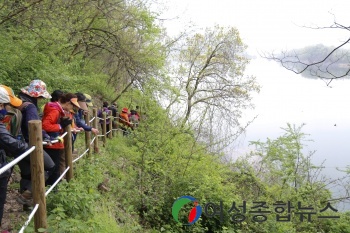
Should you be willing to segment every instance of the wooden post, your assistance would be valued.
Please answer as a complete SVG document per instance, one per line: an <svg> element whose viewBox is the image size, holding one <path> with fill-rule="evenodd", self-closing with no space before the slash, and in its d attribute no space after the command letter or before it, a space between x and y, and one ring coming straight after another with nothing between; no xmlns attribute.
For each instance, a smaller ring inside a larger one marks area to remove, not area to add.
<svg viewBox="0 0 350 233"><path fill-rule="evenodd" d="M42 125L40 120L32 120L28 122L29 130L29 147L35 146L35 149L30 155L31 176L32 180L32 192L34 204L39 204L38 209L34 216L34 224L36 232L40 228L47 229L46 197L45 199L45 188L44 165L43 153L42 134Z"/></svg>
<svg viewBox="0 0 350 233"><path fill-rule="evenodd" d="M112 129L111 134L112 132L112 137L116 136L115 135L115 129L114 131L115 127L115 120L114 116L111 116L111 118L112 122L111 120L112 125Z"/></svg>
<svg viewBox="0 0 350 233"><path fill-rule="evenodd" d="M113 132L112 129L113 120L113 116L109 116L109 127L108 131L110 131L109 135L108 136L109 139L113 138L112 137Z"/></svg>
<svg viewBox="0 0 350 233"><path fill-rule="evenodd" d="M65 131L67 132L66 136L64 138L64 145L65 155L66 169L69 165L70 168L66 174L66 179L68 183L73 177L73 172L72 153L72 138L71 125L69 125L65 127Z"/></svg>
<svg viewBox="0 0 350 233"><path fill-rule="evenodd" d="M98 121L99 123L97 116L97 109L95 108L93 108L93 118L94 116L93 127L97 129L98 129ZM98 153L99 151L98 142L98 138L97 135L94 141L94 153Z"/></svg>
<svg viewBox="0 0 350 233"><path fill-rule="evenodd" d="M89 131L85 131L85 148L88 149L89 149L87 153L87 157L90 157L91 153L91 145L90 147L91 139L91 132ZM89 127L90 125L90 121L89 123L90 119L89 114L86 114L85 117L85 122Z"/></svg>
<svg viewBox="0 0 350 233"><path fill-rule="evenodd" d="M103 139L103 147L107 146L106 145L106 136L107 138L106 131L106 114L104 111L102 114L103 118L102 131L103 136L104 134Z"/></svg>

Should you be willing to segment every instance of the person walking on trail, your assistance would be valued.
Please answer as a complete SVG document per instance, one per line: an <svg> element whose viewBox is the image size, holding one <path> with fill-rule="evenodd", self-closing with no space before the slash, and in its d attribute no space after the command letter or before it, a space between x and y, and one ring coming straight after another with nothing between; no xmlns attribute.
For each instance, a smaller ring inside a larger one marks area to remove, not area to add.
<svg viewBox="0 0 350 233"><path fill-rule="evenodd" d="M22 140L19 140L12 136L8 130L7 130L5 125L0 121L0 168L4 167L7 163L6 158L7 155L12 157L16 157L24 153L28 149L28 145ZM0 113L4 116L9 108L7 107L19 107L22 103L22 101L14 95L12 89L6 86L2 85L0 87ZM0 174L0 228L1 225L6 197L8 181L11 174L11 169L8 169ZM11 124L11 122L8 123Z"/></svg>
<svg viewBox="0 0 350 233"><path fill-rule="evenodd" d="M51 97L50 102L57 102L64 93L62 90L55 90L51 93ZM44 111L44 107L45 109L46 104L42 106L41 109L41 113L39 114L42 119L42 117Z"/></svg>
<svg viewBox="0 0 350 233"><path fill-rule="evenodd" d="M97 115L99 118L103 118L103 114L107 115L106 116L106 127L107 131L109 129L109 125L111 121L110 122L109 116L113 115L112 114L112 111L108 109L108 102L104 101L106 102L103 102L103 106L102 109L99 110ZM100 119L99 123L100 123L102 130L103 128L103 119ZM110 132L108 132L107 135L108 136Z"/></svg>
<svg viewBox="0 0 350 233"><path fill-rule="evenodd" d="M22 104L22 101L20 101L21 104L18 106L13 105L8 101L10 101L9 96L14 96L13 93L12 89L4 85L0 85L0 102L4 104L4 108L0 111L0 121L4 124L6 128L11 134L13 136L18 139L23 139L21 132L21 127L22 115L21 111L15 108L20 106Z"/></svg>
<svg viewBox="0 0 350 233"><path fill-rule="evenodd" d="M39 80L34 80L30 82L29 86L27 86L23 88L21 88L21 92L19 93L19 97L23 102L23 103L19 108L21 111L23 116L21 128L24 139L27 141L29 140L28 125L28 121L33 120L40 120L40 118L38 112L38 101L45 98L47 99L51 98L51 95L47 92L46 88L46 84L43 81Z"/></svg>
<svg viewBox="0 0 350 233"><path fill-rule="evenodd" d="M59 139L59 142L54 144L45 146L44 149L50 156L54 162L56 166L52 176L46 181L47 185L53 185L60 176L60 161L63 160L62 156L64 156L64 145L62 137L61 137L64 132L65 127L72 124L72 119L70 119L68 114L71 110L76 109L80 107L77 101L77 96L71 93L67 93L61 96L59 102L50 102L45 106L42 120L43 129L49 134L52 139Z"/></svg>
<svg viewBox="0 0 350 233"><path fill-rule="evenodd" d="M45 98L51 98L51 95L47 92L46 85L43 81L38 79L36 80L32 80L28 86L21 88L21 91L18 96L22 100L22 104L17 108L21 111L22 115L21 128L21 132L24 140L28 143L29 141L28 122L32 120L41 120L38 113L38 101ZM30 163L30 159L31 158L27 157L17 164L21 167L20 195L17 200L20 204L23 204L24 209L28 209L28 207L32 202L31 186ZM55 168L55 164L48 154L44 151L43 153L44 157L44 167L46 179L52 175ZM43 141L49 141L50 139L49 135L43 130Z"/></svg>
<svg viewBox="0 0 350 233"><path fill-rule="evenodd" d="M85 131L90 131L94 134L96 135L99 133L98 129L88 126L85 121L84 118L85 115L88 114L88 109L85 95L81 93L77 92L79 93L75 93L78 99L78 102L80 106L80 108L76 114L75 115L75 120L76 126L81 128Z"/></svg>
<svg viewBox="0 0 350 233"><path fill-rule="evenodd" d="M113 117L112 120L112 128L115 129L117 128L118 112L118 107L116 102L115 102L107 109L111 110L111 113Z"/></svg>
<svg viewBox="0 0 350 233"><path fill-rule="evenodd" d="M131 110L130 112L129 119L131 124L132 122L133 128L136 128L138 126L139 122L139 116L136 110Z"/></svg>
<svg viewBox="0 0 350 233"><path fill-rule="evenodd" d="M133 129L133 125L132 124L129 120L128 113L128 108L124 107L119 115L119 119L120 127L123 132L123 136L127 136L128 134L127 128L129 128Z"/></svg>
<svg viewBox="0 0 350 233"><path fill-rule="evenodd" d="M83 95L85 96L86 100L86 105L89 107L93 107L92 99L90 95L85 93Z"/></svg>
<svg viewBox="0 0 350 233"><path fill-rule="evenodd" d="M0 168L6 165L6 152L12 155L16 155L17 156L22 154L27 150L28 146L24 141L14 138L6 129L3 123L0 122ZM0 174L0 225L1 227L1 222L3 215L4 205L6 198L7 186L9 177L11 173L11 169L7 169L4 173ZM0 106L0 109L3 109L3 106Z"/></svg>

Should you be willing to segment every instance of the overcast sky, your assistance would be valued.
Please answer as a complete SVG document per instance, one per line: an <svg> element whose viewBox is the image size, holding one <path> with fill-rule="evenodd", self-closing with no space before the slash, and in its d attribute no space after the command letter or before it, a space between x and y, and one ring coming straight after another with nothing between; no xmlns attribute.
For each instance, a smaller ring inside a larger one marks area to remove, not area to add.
<svg viewBox="0 0 350 233"><path fill-rule="evenodd" d="M350 1L344 0L214 0L176 0L167 2L169 9L161 17L167 19L172 19L178 16L178 20L167 20L166 24L171 34L175 34L179 31L189 27L191 21L198 27L210 27L216 24L223 26L231 26L235 27L240 31L242 39L249 47L249 51L282 49L287 48L295 48L317 43L322 43L327 45L340 43L338 41L344 41L344 33L327 30L312 30L301 27L304 26L329 26L334 20L335 15L337 22L347 25L348 11L350 5Z"/></svg>

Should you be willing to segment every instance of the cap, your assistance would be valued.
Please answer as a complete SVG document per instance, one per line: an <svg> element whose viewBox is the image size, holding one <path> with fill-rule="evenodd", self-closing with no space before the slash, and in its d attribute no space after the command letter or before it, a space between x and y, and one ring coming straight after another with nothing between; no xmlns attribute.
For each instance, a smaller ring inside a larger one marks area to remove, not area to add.
<svg viewBox="0 0 350 233"><path fill-rule="evenodd" d="M86 105L92 107L93 106L92 101L92 99L90 95L86 94L84 94L84 95L86 99L85 98Z"/></svg>
<svg viewBox="0 0 350 233"><path fill-rule="evenodd" d="M81 109L85 111L88 111L88 108L86 102L82 101L78 101L78 103Z"/></svg>
<svg viewBox="0 0 350 233"><path fill-rule="evenodd" d="M128 113L128 107L127 109L126 107L122 109L122 112Z"/></svg>
<svg viewBox="0 0 350 233"><path fill-rule="evenodd" d="M17 107L21 106L22 102L22 100L16 97L14 94L13 90L9 87L4 85L0 85L0 103L9 103L15 107Z"/></svg>
<svg viewBox="0 0 350 233"><path fill-rule="evenodd" d="M79 108L80 108L80 106L78 102L77 103L77 98L71 98L70 101L72 104Z"/></svg>
<svg viewBox="0 0 350 233"><path fill-rule="evenodd" d="M29 86L22 88L21 89L22 92L32 97L43 97L48 99L51 98L51 95L47 92L46 85L43 81L39 80L32 80L29 85Z"/></svg>

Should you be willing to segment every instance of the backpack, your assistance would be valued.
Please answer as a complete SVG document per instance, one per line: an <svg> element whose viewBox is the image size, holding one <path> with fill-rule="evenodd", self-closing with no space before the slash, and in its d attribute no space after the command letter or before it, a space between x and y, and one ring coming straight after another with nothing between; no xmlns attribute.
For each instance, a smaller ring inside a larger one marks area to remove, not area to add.
<svg viewBox="0 0 350 233"><path fill-rule="evenodd" d="M21 130L22 114L20 110L15 108L12 108L11 110L7 112L7 113L2 120L2 121L6 128L10 133L10 134L16 138L20 139L22 135Z"/></svg>

